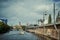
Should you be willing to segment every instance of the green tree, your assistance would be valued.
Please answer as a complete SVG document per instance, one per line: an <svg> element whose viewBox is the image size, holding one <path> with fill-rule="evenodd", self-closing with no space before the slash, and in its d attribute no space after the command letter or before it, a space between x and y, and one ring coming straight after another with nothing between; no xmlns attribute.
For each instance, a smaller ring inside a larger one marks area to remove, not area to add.
<svg viewBox="0 0 60 40"><path fill-rule="evenodd" d="M26 26L24 25L21 26L23 30L26 30Z"/></svg>
<svg viewBox="0 0 60 40"><path fill-rule="evenodd" d="M10 26L9 26L6 24L2 22L0 22L0 34L8 32L10 30Z"/></svg>
<svg viewBox="0 0 60 40"><path fill-rule="evenodd" d="M51 14L49 14L48 21L48 23L49 25L52 21Z"/></svg>

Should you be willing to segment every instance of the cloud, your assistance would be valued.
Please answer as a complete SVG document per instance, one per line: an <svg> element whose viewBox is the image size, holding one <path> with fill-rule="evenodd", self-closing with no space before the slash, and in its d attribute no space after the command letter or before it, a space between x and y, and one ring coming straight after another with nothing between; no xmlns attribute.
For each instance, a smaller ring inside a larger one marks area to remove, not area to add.
<svg viewBox="0 0 60 40"><path fill-rule="evenodd" d="M59 2L60 0L53 0L53 2Z"/></svg>
<svg viewBox="0 0 60 40"><path fill-rule="evenodd" d="M10 0L6 1L2 1L0 5L1 10L0 8L1 14L0 12L0 17L4 17L8 18L8 22L11 26L13 24L14 25L19 23L20 20L22 23L23 24L28 22L32 23L36 23L39 18L40 20L43 16L44 15L40 15L45 11L48 10L47 14L52 14L53 13L52 9L53 11L53 7L52 3L54 3L50 0ZM58 5L59 7L59 4Z"/></svg>
<svg viewBox="0 0 60 40"><path fill-rule="evenodd" d="M14 16L15 17L8 18L8 24L13 25L17 25L19 22L19 18Z"/></svg>
<svg viewBox="0 0 60 40"><path fill-rule="evenodd" d="M46 10L50 10L51 6L52 5L37 5L32 8L36 11L39 10L44 10L42 11Z"/></svg>

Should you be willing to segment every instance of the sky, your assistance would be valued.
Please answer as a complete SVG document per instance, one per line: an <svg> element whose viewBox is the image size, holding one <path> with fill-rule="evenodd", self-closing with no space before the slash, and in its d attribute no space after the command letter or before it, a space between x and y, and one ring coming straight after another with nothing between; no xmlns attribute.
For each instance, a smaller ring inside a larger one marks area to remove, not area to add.
<svg viewBox="0 0 60 40"><path fill-rule="evenodd" d="M44 22L47 23L48 15L49 14L51 14L52 15L52 19L53 19L53 2L57 3L56 4L55 6L57 7L55 8L59 10L56 10L56 14L57 16L57 12L60 10L59 6L60 8L60 1L58 0L0 0L0 18L7 18L8 20L8 24L10 25L14 25L19 24L20 21L22 24L27 24L28 23L32 24L36 24L38 19L42 19L43 17L43 13L44 13L48 14L45 16L46 21ZM54 20L52 20L52 21L53 21Z"/></svg>

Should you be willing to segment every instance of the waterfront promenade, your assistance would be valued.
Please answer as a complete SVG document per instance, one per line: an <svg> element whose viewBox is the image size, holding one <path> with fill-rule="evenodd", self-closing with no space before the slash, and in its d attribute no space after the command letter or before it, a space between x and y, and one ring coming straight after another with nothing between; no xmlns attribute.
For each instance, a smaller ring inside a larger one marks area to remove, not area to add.
<svg viewBox="0 0 60 40"><path fill-rule="evenodd" d="M55 29L53 24L46 25L44 26L45 28L44 30L43 26L38 27L34 29L34 28L29 29L26 31L34 34L35 34L40 37L40 36L46 38L48 40L60 40L60 23L58 23L57 25L56 23L57 30ZM57 33L57 31L58 31L58 32Z"/></svg>

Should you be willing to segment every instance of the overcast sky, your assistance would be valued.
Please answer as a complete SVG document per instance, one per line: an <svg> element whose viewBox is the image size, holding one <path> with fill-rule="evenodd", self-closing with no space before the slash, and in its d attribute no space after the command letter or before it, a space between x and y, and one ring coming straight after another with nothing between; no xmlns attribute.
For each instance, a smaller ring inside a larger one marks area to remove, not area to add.
<svg viewBox="0 0 60 40"><path fill-rule="evenodd" d="M53 18L53 3L54 1L52 0L0 0L0 18L7 18L8 20L8 24L11 25L15 25L19 23L20 22L22 22L22 24L31 23L29 24L33 23L31 24L37 23L38 18L39 19L42 19L43 15L43 13L51 14L52 16L52 20ZM60 10L59 7L60 7L60 3L59 0L56 1L57 0L55 0L56 3L56 9L58 9L56 12L57 15L57 11ZM47 22L47 16L45 16L46 20L45 22ZM45 11L46 11L46 12L45 13Z"/></svg>

